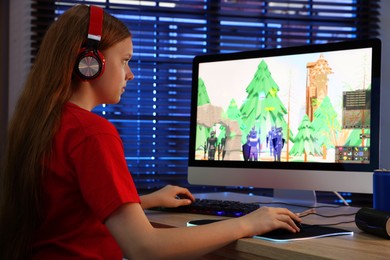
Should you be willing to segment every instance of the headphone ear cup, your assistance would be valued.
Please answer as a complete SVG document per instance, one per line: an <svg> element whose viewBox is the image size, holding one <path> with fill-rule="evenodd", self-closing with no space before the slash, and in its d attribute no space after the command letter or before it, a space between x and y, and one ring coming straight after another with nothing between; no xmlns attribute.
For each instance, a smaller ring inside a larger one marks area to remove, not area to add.
<svg viewBox="0 0 390 260"><path fill-rule="evenodd" d="M82 48L80 52L76 61L75 74L81 79L86 81L96 79L102 75L104 71L105 67L105 59L103 55L100 51L92 49Z"/></svg>

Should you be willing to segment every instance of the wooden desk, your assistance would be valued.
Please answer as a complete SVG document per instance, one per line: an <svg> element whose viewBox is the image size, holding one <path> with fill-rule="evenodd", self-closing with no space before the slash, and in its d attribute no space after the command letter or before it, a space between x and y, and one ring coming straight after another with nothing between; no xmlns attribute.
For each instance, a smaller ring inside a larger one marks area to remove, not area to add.
<svg viewBox="0 0 390 260"><path fill-rule="evenodd" d="M354 235L339 236L288 242L277 243L253 238L244 238L230 244L210 254L203 257L202 259L344 259L362 259L366 260L377 259L390 259L390 240L378 237L362 232L354 223L340 224L334 227L343 228L354 232ZM155 211L146 211L148 217L152 224L157 227L181 227L186 226L189 220L199 219L218 218L213 216L177 213L170 213ZM323 224L336 223L354 220L354 215L329 218L324 218L319 216L311 215L303 218L303 223L312 224ZM317 212L325 215L332 216L342 213L350 214L359 210L351 207L344 207L340 209L319 208ZM255 201L260 197L249 197L250 200Z"/></svg>

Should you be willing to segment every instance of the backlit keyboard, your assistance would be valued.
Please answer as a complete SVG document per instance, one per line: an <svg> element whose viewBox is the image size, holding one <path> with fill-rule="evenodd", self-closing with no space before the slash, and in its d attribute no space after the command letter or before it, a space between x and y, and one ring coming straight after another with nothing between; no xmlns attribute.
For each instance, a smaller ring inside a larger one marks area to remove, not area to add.
<svg viewBox="0 0 390 260"><path fill-rule="evenodd" d="M153 208L153 210L156 210L172 212L179 212L186 213L201 214L219 216L235 217L239 217L249 213L259 208L259 204L253 203L247 203L236 201L221 200L207 199L197 199L191 204L186 206L182 206L175 208Z"/></svg>

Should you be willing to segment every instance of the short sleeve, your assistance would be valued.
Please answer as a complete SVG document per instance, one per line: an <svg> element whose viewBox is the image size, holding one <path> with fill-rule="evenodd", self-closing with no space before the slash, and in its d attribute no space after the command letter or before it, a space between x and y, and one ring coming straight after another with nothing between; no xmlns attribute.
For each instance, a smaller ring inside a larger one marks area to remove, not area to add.
<svg viewBox="0 0 390 260"><path fill-rule="evenodd" d="M88 137L72 152L71 159L75 169L76 177L79 183L81 191L86 202L102 222L120 206L126 203L140 203L140 199L137 192L135 185L129 171L125 160L122 142L118 136L107 133L100 133Z"/></svg>

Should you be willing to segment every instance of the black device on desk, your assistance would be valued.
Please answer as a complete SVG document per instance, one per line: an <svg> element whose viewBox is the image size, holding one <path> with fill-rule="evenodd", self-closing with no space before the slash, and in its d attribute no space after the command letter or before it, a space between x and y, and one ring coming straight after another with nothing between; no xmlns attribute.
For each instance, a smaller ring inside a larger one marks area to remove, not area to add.
<svg viewBox="0 0 390 260"><path fill-rule="evenodd" d="M287 230L283 229L277 229L267 233L259 235L253 237L261 239L276 242L281 242L301 240L317 238L324 237L344 235L353 235L354 232L338 228L322 226L318 225L312 225L297 223L300 228L300 232L296 233L293 233ZM209 224L214 222L223 221L223 219L199 219L197 220L192 220L187 223L187 226L195 226Z"/></svg>
<svg viewBox="0 0 390 260"><path fill-rule="evenodd" d="M192 204L186 206L182 206L174 208L154 208L154 210L157 210L173 212L179 212L186 213L201 214L218 216L235 217L239 217L249 213L261 207L258 203L250 203L235 201L224 200L208 199L201 199L197 198Z"/></svg>
<svg viewBox="0 0 390 260"><path fill-rule="evenodd" d="M390 239L390 212L383 211L371 208L361 208L356 214L355 218L355 222L358 228L366 232L389 239Z"/></svg>

